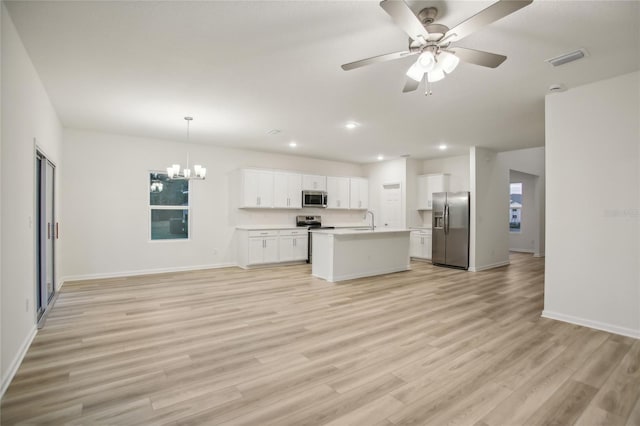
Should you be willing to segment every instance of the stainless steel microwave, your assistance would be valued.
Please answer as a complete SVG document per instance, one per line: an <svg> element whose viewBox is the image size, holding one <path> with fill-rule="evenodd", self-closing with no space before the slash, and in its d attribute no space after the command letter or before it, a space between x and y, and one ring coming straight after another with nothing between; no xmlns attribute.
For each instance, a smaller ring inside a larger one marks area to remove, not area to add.
<svg viewBox="0 0 640 426"><path fill-rule="evenodd" d="M310 207L327 208L327 193L324 191L302 191L302 207Z"/></svg>

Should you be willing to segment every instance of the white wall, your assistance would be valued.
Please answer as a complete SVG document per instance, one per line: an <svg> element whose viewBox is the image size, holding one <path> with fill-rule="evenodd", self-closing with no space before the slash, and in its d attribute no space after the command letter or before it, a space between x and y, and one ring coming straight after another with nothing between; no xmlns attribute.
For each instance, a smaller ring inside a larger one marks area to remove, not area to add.
<svg viewBox="0 0 640 426"><path fill-rule="evenodd" d="M545 300L544 316L589 326L640 338L640 191L640 73L636 72L572 89L564 93L546 96L546 140L547 198Z"/></svg>
<svg viewBox="0 0 640 426"><path fill-rule="evenodd" d="M511 170L509 175L510 177L510 183L522 183L522 195L521 224L520 229L516 232L509 232L509 250L530 253L535 253L535 243L539 233L538 231L539 223L538 213L535 203L535 196L537 176Z"/></svg>
<svg viewBox="0 0 640 426"><path fill-rule="evenodd" d="M36 330L35 298L36 294L35 275L35 231L33 226L35 211L35 151L34 140L61 170L61 124L5 7L2 3L2 50L2 108L1 208L2 296L1 320L2 354L2 390L6 389ZM58 202L58 213L62 208Z"/></svg>
<svg viewBox="0 0 640 426"><path fill-rule="evenodd" d="M469 270L478 271L508 264L508 221L509 205L508 174L505 175L503 168L499 162L497 153L488 149L473 146L470 150L470 178L471 200L470 235L470 249Z"/></svg>
<svg viewBox="0 0 640 426"><path fill-rule="evenodd" d="M381 197L384 184L393 183L400 183L401 187L402 195L401 207L402 211L401 216L403 222L399 227L406 227L407 210L407 173L406 158L398 159L369 164L364 166L365 172L369 180L369 208L375 215L379 224L382 217L381 204Z"/></svg>
<svg viewBox="0 0 640 426"><path fill-rule="evenodd" d="M422 164L422 172L419 174L434 174L443 173L449 175L449 191L453 192L464 191L470 191L470 170L469 155L448 157L434 159L424 160ZM422 226L431 227L432 221L432 211L420 211Z"/></svg>
<svg viewBox="0 0 640 426"><path fill-rule="evenodd" d="M423 217L420 211L417 210L418 200L418 196L417 177L422 174L422 161L411 159L406 159L406 166L406 227L416 227L423 226Z"/></svg>
<svg viewBox="0 0 640 426"><path fill-rule="evenodd" d="M237 169L248 167L291 170L306 173L339 176L363 176L361 165L312 159L296 156L272 154L158 140L65 129L64 144L65 169L62 178L64 203L72 207L64 211L62 225L65 257L62 267L66 280L73 279L232 265L236 263L235 226L243 224L276 224L295 225L295 216L302 214L321 214L325 224L362 222L362 212L317 209L291 210L250 210L238 209ZM148 174L150 170L164 170L166 166L176 162L185 163L189 151L192 164L199 163L207 167L207 180L191 182L191 237L189 241L149 241Z"/></svg>

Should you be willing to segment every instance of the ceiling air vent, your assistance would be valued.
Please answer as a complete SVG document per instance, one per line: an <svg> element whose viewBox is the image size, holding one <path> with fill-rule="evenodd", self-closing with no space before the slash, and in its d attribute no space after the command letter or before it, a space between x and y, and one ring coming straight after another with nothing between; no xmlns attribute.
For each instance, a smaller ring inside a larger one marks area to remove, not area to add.
<svg viewBox="0 0 640 426"><path fill-rule="evenodd" d="M588 52L584 49L579 49L575 51L573 51L547 60L545 61L556 67L588 56Z"/></svg>

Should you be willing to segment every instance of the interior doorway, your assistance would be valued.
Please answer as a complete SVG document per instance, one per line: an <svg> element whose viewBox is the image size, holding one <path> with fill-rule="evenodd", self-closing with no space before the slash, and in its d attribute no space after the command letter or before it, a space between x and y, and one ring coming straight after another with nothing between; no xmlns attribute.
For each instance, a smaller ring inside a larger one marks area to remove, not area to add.
<svg viewBox="0 0 640 426"><path fill-rule="evenodd" d="M36 302L38 323L41 327L41 320L52 300L55 293L55 257L56 241L58 237L58 224L55 220L55 165L41 152L37 150L36 157L36 244L37 249L36 260Z"/></svg>
<svg viewBox="0 0 640 426"><path fill-rule="evenodd" d="M389 228L403 228L402 217L402 203L401 196L402 198L401 183L389 183L387 184L383 184L383 188L381 200L381 226Z"/></svg>

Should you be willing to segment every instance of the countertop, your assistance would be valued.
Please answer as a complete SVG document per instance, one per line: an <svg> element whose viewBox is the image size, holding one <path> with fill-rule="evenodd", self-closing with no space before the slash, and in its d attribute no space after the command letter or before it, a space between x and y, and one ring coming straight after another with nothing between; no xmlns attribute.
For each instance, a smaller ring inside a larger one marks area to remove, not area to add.
<svg viewBox="0 0 640 426"><path fill-rule="evenodd" d="M305 227L300 227L288 225L240 225L235 227L236 229L243 230L281 230L300 229Z"/></svg>
<svg viewBox="0 0 640 426"><path fill-rule="evenodd" d="M282 230L299 229L303 229L306 227L300 227L293 225L238 225L235 229L244 230ZM323 226L328 226L342 229L345 228L367 228L370 226L365 223L339 223L337 224L323 224Z"/></svg>
<svg viewBox="0 0 640 426"><path fill-rule="evenodd" d="M355 229L312 229L311 232L316 233L322 234L335 235L368 235L372 234L395 233L408 233L412 231L409 229L400 229L378 228L374 229L376 230L366 229L357 230Z"/></svg>

